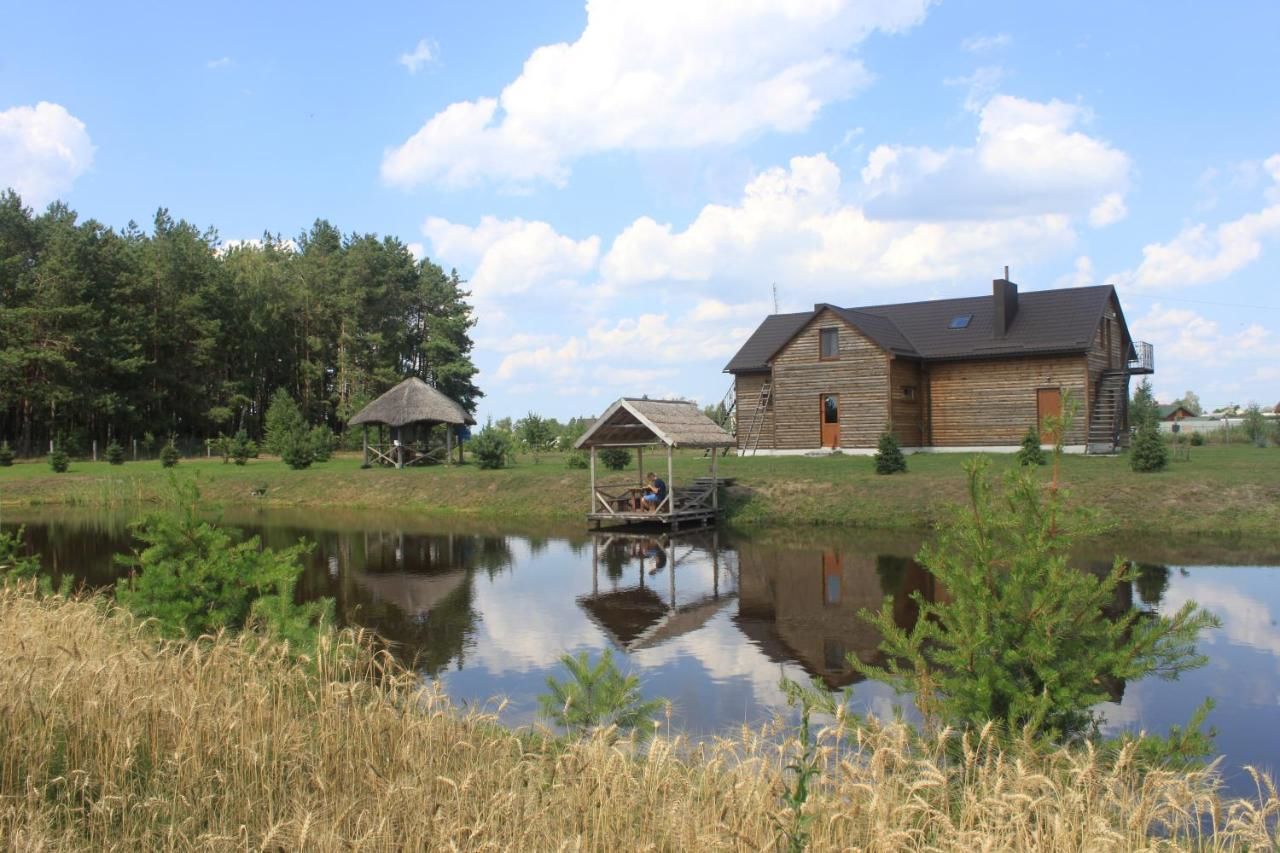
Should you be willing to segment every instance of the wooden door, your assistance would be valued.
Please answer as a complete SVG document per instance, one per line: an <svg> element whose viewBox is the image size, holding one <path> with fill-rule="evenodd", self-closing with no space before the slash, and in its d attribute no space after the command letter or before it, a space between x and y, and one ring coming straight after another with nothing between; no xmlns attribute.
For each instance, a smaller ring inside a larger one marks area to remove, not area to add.
<svg viewBox="0 0 1280 853"><path fill-rule="evenodd" d="M1044 429L1045 418L1051 416L1055 417L1060 416L1062 411L1061 392L1060 388L1043 388L1037 390L1037 422L1039 426L1041 444L1053 443L1053 435Z"/></svg>
<svg viewBox="0 0 1280 853"><path fill-rule="evenodd" d="M835 448L839 445L840 436L839 423L839 406L838 395L830 394L823 394L820 399L821 447Z"/></svg>

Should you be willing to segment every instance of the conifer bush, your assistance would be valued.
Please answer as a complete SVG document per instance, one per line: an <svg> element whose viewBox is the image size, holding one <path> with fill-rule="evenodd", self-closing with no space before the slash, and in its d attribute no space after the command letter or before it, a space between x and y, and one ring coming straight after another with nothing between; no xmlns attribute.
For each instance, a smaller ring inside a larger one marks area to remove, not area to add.
<svg viewBox="0 0 1280 853"><path fill-rule="evenodd" d="M624 448L603 448L598 452L598 456L603 465L609 470L618 471L626 469L630 466L632 457L630 451Z"/></svg>
<svg viewBox="0 0 1280 853"><path fill-rule="evenodd" d="M177 465L180 460L180 453L171 439L160 452L160 460L164 468L171 468Z"/></svg>
<svg viewBox="0 0 1280 853"><path fill-rule="evenodd" d="M108 463L112 465L123 465L125 462L125 452L123 447L116 440L112 440L108 445L105 452L105 456Z"/></svg>
<svg viewBox="0 0 1280 853"><path fill-rule="evenodd" d="M60 447L56 447L50 454L48 459L50 467L54 473L63 473L67 471L69 467L69 457Z"/></svg>
<svg viewBox="0 0 1280 853"><path fill-rule="evenodd" d="M255 456L257 451L256 444L249 439L247 433L243 430L239 430L232 439L230 451L233 462L238 466L244 466L251 457Z"/></svg>
<svg viewBox="0 0 1280 853"><path fill-rule="evenodd" d="M0 442L0 467L10 467L13 463L14 457L14 453L7 441Z"/></svg>
<svg viewBox="0 0 1280 853"><path fill-rule="evenodd" d="M1154 420L1146 420L1139 425L1130 450L1130 466L1136 472L1156 472L1166 469L1169 459L1169 449L1159 431L1157 424Z"/></svg>
<svg viewBox="0 0 1280 853"><path fill-rule="evenodd" d="M595 665L591 665L585 651L575 656L565 654L560 661L570 676L562 682L549 675L547 679L549 693L539 695L538 700L542 715L562 727L572 736L584 736L596 730L613 726L624 732L634 730L638 739L645 740L655 733L650 721L665 704L659 700L643 700L638 679L634 674L623 675L614 661L610 650L606 648Z"/></svg>
<svg viewBox="0 0 1280 853"><path fill-rule="evenodd" d="M291 444L297 442L300 436L306 437L307 427L301 411L286 389L280 388L275 391L271 398L265 417L265 431L263 446L268 452L283 456Z"/></svg>
<svg viewBox="0 0 1280 853"><path fill-rule="evenodd" d="M566 462L567 467L571 469L587 469L590 463L588 451L574 450L567 455Z"/></svg>
<svg viewBox="0 0 1280 853"><path fill-rule="evenodd" d="M470 440L470 449L480 468L485 469L500 469L507 465L511 453L512 445L509 433L496 427L489 423Z"/></svg>
<svg viewBox="0 0 1280 853"><path fill-rule="evenodd" d="M1042 448L1039 432L1036 427L1032 426L1028 430L1023 439L1020 450L1015 455L1020 466L1046 465L1047 457Z"/></svg>
<svg viewBox="0 0 1280 853"><path fill-rule="evenodd" d="M877 453L875 455L875 469L877 474L888 475L907 471L907 462L896 438L891 432L887 431L880 436Z"/></svg>
<svg viewBox="0 0 1280 853"><path fill-rule="evenodd" d="M329 461L332 455L335 443L333 433L324 425L313 426L307 435L313 463L321 463Z"/></svg>
<svg viewBox="0 0 1280 853"><path fill-rule="evenodd" d="M283 441L280 453L282 459L291 470L300 470L308 468L314 460L312 443L309 434L300 432L295 434L287 440Z"/></svg>

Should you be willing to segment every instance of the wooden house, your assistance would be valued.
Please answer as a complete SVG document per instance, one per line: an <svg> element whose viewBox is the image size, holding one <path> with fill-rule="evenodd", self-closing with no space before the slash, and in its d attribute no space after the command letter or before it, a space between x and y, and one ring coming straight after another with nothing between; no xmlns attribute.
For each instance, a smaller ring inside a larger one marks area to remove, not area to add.
<svg viewBox="0 0 1280 853"><path fill-rule="evenodd" d="M1174 422L1197 417L1197 415L1181 403L1158 405L1158 419L1161 421Z"/></svg>
<svg viewBox="0 0 1280 853"><path fill-rule="evenodd" d="M888 427L904 447L921 450L1016 449L1030 427L1059 412L1067 393L1081 404L1064 441L1070 451L1113 452L1128 441L1129 377L1153 372L1153 347L1131 338L1115 289L1109 285L1022 293L1007 279L996 279L990 296L850 308L820 303L812 311L768 316L724 369L733 375L739 453L804 453L823 450L870 451Z"/></svg>

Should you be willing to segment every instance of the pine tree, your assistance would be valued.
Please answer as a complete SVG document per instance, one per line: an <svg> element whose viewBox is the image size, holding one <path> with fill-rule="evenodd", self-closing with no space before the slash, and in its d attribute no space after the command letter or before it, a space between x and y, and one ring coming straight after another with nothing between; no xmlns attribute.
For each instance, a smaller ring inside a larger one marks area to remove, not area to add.
<svg viewBox="0 0 1280 853"><path fill-rule="evenodd" d="M282 456L289 447L297 444L304 439L307 428L302 414L297 404L287 390L280 388L272 396L271 401L266 413L263 446L268 452Z"/></svg>
<svg viewBox="0 0 1280 853"><path fill-rule="evenodd" d="M896 438L891 432L887 431L880 436L877 453L875 455L875 469L877 474L887 475L907 471L907 463Z"/></svg>
<svg viewBox="0 0 1280 853"><path fill-rule="evenodd" d="M56 473L65 473L69 467L69 456L59 447L55 447L48 457L50 468Z"/></svg>
<svg viewBox="0 0 1280 853"><path fill-rule="evenodd" d="M1165 469L1169 460L1169 452L1168 447L1159 431L1156 419L1147 419L1139 424L1129 452L1131 468L1136 472L1157 472Z"/></svg>
<svg viewBox="0 0 1280 853"><path fill-rule="evenodd" d="M1158 420L1158 405L1155 400L1152 387L1149 379L1144 379L1135 392L1130 404L1130 421L1135 427L1139 427L1145 422L1150 421L1154 422Z"/></svg>
<svg viewBox="0 0 1280 853"><path fill-rule="evenodd" d="M241 430L236 433L231 442L231 454L234 464L240 466L244 466L250 458L256 454L257 450L255 443L249 439L246 431Z"/></svg>
<svg viewBox="0 0 1280 853"><path fill-rule="evenodd" d="M163 467L167 468L171 468L177 465L180 460L180 454L173 440L170 440L161 451L160 458Z"/></svg>
<svg viewBox="0 0 1280 853"><path fill-rule="evenodd" d="M113 440L108 445L105 452L105 457L109 464L114 465L123 465L125 462L125 453L123 448L118 441Z"/></svg>
<svg viewBox="0 0 1280 853"><path fill-rule="evenodd" d="M1021 447L1016 456L1018 463L1023 466L1042 465L1047 464L1047 458L1042 448L1040 437L1036 428L1032 425L1024 436Z"/></svg>
<svg viewBox="0 0 1280 853"><path fill-rule="evenodd" d="M548 675L547 684L550 692L538 697L541 714L564 728L571 735L580 736L599 728L614 726L623 731L635 730L637 737L643 741L655 733L650 719L664 706L661 700L644 700L639 689L639 680L634 674L623 675L614 662L611 651L607 647L595 666L590 665L586 651L575 656L564 655L560 661L570 675L563 683Z"/></svg>
<svg viewBox="0 0 1280 853"><path fill-rule="evenodd" d="M0 442L0 467L10 467L13 463L14 457L14 453L7 441Z"/></svg>

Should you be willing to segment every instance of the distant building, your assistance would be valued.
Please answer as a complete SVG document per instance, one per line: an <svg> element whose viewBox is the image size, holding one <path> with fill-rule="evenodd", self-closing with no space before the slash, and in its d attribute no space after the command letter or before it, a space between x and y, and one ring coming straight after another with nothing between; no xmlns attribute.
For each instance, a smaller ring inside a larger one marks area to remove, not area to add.
<svg viewBox="0 0 1280 853"><path fill-rule="evenodd" d="M1128 440L1129 377L1154 372L1152 346L1131 339L1115 289L1109 285L1020 293L1012 281L996 279L990 296L850 308L821 303L809 311L768 316L724 369L735 378L737 445L741 453L802 453L834 449L870 451L888 426L906 449L1015 449L1029 430L1059 411L1068 392L1082 406L1065 439L1071 449L1111 453Z"/></svg>
<svg viewBox="0 0 1280 853"><path fill-rule="evenodd" d="M1181 403L1161 405L1158 408L1158 416L1160 421L1178 421L1197 417L1197 415Z"/></svg>

